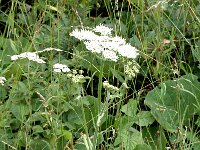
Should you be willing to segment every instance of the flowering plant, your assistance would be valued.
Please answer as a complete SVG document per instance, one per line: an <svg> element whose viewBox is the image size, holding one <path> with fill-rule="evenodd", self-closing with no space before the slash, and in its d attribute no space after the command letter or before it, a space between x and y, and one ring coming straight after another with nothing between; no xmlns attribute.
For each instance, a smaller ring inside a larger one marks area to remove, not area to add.
<svg viewBox="0 0 200 150"><path fill-rule="evenodd" d="M88 29L79 29L81 30L76 29L71 32L70 35L78 39L84 43L87 49L93 53L101 54L105 59L110 60L116 62L118 61L120 57L122 57L134 59L139 55L137 49L129 44L128 44L124 38L117 36L112 36L111 31L112 33L112 29L101 24L90 30ZM100 35L97 34L100 33Z"/></svg>

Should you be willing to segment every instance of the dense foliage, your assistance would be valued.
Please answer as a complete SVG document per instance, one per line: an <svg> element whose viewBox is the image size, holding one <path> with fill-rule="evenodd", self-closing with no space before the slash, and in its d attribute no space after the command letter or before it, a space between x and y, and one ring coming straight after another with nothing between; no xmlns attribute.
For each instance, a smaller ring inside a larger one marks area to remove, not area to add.
<svg viewBox="0 0 200 150"><path fill-rule="evenodd" d="M0 137L0 149L60 150L67 149L87 150L100 149L150 150L161 149L200 150L200 65L200 0L194 0L63 0L0 0Z"/></svg>

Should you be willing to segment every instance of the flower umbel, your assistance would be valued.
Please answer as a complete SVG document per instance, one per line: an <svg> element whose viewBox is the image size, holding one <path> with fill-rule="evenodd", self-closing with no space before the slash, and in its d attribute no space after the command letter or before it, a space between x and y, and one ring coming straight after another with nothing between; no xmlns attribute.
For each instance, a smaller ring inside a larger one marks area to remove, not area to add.
<svg viewBox="0 0 200 150"><path fill-rule="evenodd" d="M138 72L139 74L139 63L138 65L136 61L128 61L126 65L124 65L124 72L127 77L128 81L129 80L135 77Z"/></svg>
<svg viewBox="0 0 200 150"><path fill-rule="evenodd" d="M109 83L108 81L104 81L103 83L103 87L107 90L112 91L118 91L120 90L116 87L110 84Z"/></svg>
<svg viewBox="0 0 200 150"><path fill-rule="evenodd" d="M51 51L56 51L60 52L64 50L62 50L57 48L48 47L50 48L46 48L42 50L37 52L38 53L46 52Z"/></svg>
<svg viewBox="0 0 200 150"><path fill-rule="evenodd" d="M82 30L75 29L74 32L73 30L71 34L70 32L70 36L73 36L78 39L82 41L87 41L85 40L91 41L96 39L97 37L98 39L98 34L97 36L94 32L84 29L80 29Z"/></svg>
<svg viewBox="0 0 200 150"><path fill-rule="evenodd" d="M53 65L53 68L54 72L70 72L70 69L68 68L69 67L63 64L62 64L57 63Z"/></svg>
<svg viewBox="0 0 200 150"><path fill-rule="evenodd" d="M84 43L87 49L93 53L97 53L100 54L106 59L117 62L117 61L119 58L120 57L124 57L134 59L139 55L137 49L126 42L126 40L118 36L116 36L112 37L111 33L112 29L100 24L91 30L81 29L80 30L76 29L70 33L70 36L73 36L78 39ZM96 33L100 33L100 35L99 35Z"/></svg>
<svg viewBox="0 0 200 150"><path fill-rule="evenodd" d="M45 61L39 58L39 55L35 52L25 52L18 55L15 55L11 56L11 60L14 61L20 59L25 59L26 58L32 61L34 61L38 63L45 63Z"/></svg>

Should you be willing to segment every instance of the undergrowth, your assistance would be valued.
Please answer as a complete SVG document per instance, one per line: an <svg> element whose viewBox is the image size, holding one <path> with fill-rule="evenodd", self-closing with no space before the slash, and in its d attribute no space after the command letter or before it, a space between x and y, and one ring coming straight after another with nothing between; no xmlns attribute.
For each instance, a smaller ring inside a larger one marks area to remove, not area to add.
<svg viewBox="0 0 200 150"><path fill-rule="evenodd" d="M92 0L44 0L20 0L6 1L0 0L0 7L0 149L54 150L73 149L81 150L106 149L146 150L165 149L196 150L200 149L200 91L200 64L200 38L200 0L180 0L176 1L170 0Z"/></svg>

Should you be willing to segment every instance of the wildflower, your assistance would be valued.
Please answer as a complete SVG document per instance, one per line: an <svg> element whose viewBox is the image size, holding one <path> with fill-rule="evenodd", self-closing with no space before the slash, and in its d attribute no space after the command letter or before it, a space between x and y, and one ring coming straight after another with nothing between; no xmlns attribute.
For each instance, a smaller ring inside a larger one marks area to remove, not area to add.
<svg viewBox="0 0 200 150"><path fill-rule="evenodd" d="M72 82L75 83L84 83L85 81L85 77L82 75L76 74L78 75L74 75L72 78Z"/></svg>
<svg viewBox="0 0 200 150"><path fill-rule="evenodd" d="M120 55L124 57L131 58L135 59L138 55L138 51L137 53L138 50L134 47L133 47L129 44L125 44L127 45L123 45L119 46L118 51Z"/></svg>
<svg viewBox="0 0 200 150"><path fill-rule="evenodd" d="M79 70L79 74L81 75L85 72L83 70Z"/></svg>
<svg viewBox="0 0 200 150"><path fill-rule="evenodd" d="M129 44L126 43L125 39L121 38L122 37L116 36L112 37L111 33L112 29L111 29L100 24L101 25L96 26L92 31L84 29L79 30L77 29L76 29L70 33L70 36L73 36L78 39L82 41L85 45L87 49L93 53L97 53L100 54L106 59L117 62L120 56L128 58L135 59L138 55L138 50L134 47ZM101 35L94 34L96 33L94 32L99 32Z"/></svg>
<svg viewBox="0 0 200 150"><path fill-rule="evenodd" d="M102 35L111 35L111 33L112 29L102 25L101 23L100 25L96 26L93 30L94 32L98 32Z"/></svg>
<svg viewBox="0 0 200 150"><path fill-rule="evenodd" d="M84 42L84 43L87 49L93 53L99 53L99 54L104 50L102 46L97 43L99 42L95 41L88 41Z"/></svg>
<svg viewBox="0 0 200 150"><path fill-rule="evenodd" d="M6 78L4 77L0 77L0 83L3 87L5 80L6 82Z"/></svg>
<svg viewBox="0 0 200 150"><path fill-rule="evenodd" d="M125 45L126 44L126 40L124 38L117 36L113 37L112 38L112 42L118 45Z"/></svg>
<svg viewBox="0 0 200 150"><path fill-rule="evenodd" d="M138 62L132 61L128 61L126 65L124 67L124 72L127 77L128 81L129 80L135 77L138 72L139 74L139 68L138 70L139 66L137 63Z"/></svg>
<svg viewBox="0 0 200 150"><path fill-rule="evenodd" d="M20 59L25 59L26 58L32 61L34 61L38 63L44 63L46 62L39 58L40 57L36 54L38 53L32 52L25 52L18 55L15 55L11 56L11 60L14 61Z"/></svg>
<svg viewBox="0 0 200 150"><path fill-rule="evenodd" d="M102 53L104 57L105 58L116 62L118 58L118 57L114 51L106 50L105 49Z"/></svg>
<svg viewBox="0 0 200 150"><path fill-rule="evenodd" d="M111 100L116 98L120 98L121 96L121 94L119 92L119 88L116 87L110 84L109 83L108 81L104 81L103 83L103 87L106 89L107 93L106 99L107 101L111 99Z"/></svg>
<svg viewBox="0 0 200 150"><path fill-rule="evenodd" d="M77 71L73 69L72 72L75 76L78 72Z"/></svg>
<svg viewBox="0 0 200 150"><path fill-rule="evenodd" d="M73 36L78 39L82 41L85 40L86 41L87 40L91 41L96 39L97 37L98 39L98 35L97 35L93 32L85 29L81 29L80 32L78 29L74 29L76 30L72 31L72 33L70 33L70 36Z"/></svg>
<svg viewBox="0 0 200 150"><path fill-rule="evenodd" d="M57 63L53 65L54 72L69 72L70 70L66 65Z"/></svg>
<svg viewBox="0 0 200 150"><path fill-rule="evenodd" d="M59 52L63 51L63 50L56 48L48 47L50 48L45 48L45 49L37 52L37 53L41 53L47 51L48 52L49 51L53 51L54 50Z"/></svg>
<svg viewBox="0 0 200 150"><path fill-rule="evenodd" d="M72 70L71 73L67 74L67 76L73 83L77 84L78 83L82 83L86 82L86 79L90 79L90 77L82 75L84 72L83 70L78 70L80 71L74 70Z"/></svg>
<svg viewBox="0 0 200 150"><path fill-rule="evenodd" d="M111 50L117 52L118 47L119 47L118 43L115 43L110 40L106 41L102 41L98 43L102 46L100 47L103 47L104 50Z"/></svg>
<svg viewBox="0 0 200 150"><path fill-rule="evenodd" d="M118 91L120 90L116 87L110 84L109 83L108 81L104 81L103 83L103 87L108 90L111 91Z"/></svg>

